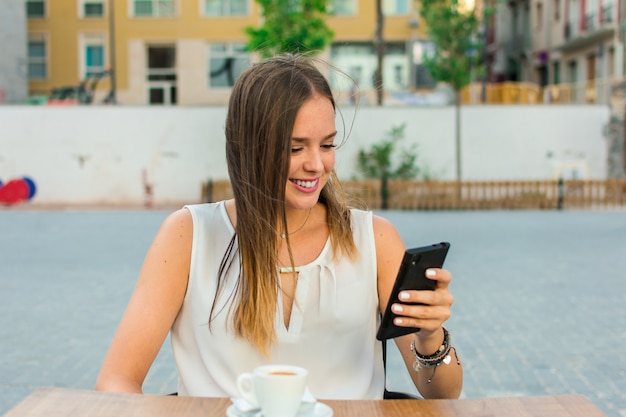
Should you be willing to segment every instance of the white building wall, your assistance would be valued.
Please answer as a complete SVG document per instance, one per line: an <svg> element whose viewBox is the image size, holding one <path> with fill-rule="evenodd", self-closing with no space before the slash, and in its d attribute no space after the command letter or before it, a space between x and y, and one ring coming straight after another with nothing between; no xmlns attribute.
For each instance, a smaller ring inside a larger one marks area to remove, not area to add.
<svg viewBox="0 0 626 417"><path fill-rule="evenodd" d="M218 180L228 178L224 152L224 107L28 107L0 106L0 180L4 182L14 178L29 177L37 184L37 193L30 204L98 204L141 205L145 201L144 172L152 186L154 204L174 204L199 201L202 182L210 178ZM605 178L607 170L607 148L602 129L609 119L609 108L597 106L466 106L462 113L462 164L463 180L480 180L550 179L565 167L564 175L591 178ZM349 140L337 151L337 171L341 178L349 179L356 175L356 157L358 150L380 140L391 127L406 123L406 145L417 144L418 164L439 179L455 179L454 108L364 107L355 112L353 107L342 108L337 124L340 136L350 130Z"/></svg>

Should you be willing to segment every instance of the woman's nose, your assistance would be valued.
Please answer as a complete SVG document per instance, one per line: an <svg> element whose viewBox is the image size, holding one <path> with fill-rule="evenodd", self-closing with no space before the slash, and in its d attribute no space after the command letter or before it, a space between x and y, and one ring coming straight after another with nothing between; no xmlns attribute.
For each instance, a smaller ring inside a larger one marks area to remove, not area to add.
<svg viewBox="0 0 626 417"><path fill-rule="evenodd" d="M323 170L323 162L321 153L317 150L313 151L309 152L308 151L306 160L304 164L304 169L308 171L315 172L319 172Z"/></svg>

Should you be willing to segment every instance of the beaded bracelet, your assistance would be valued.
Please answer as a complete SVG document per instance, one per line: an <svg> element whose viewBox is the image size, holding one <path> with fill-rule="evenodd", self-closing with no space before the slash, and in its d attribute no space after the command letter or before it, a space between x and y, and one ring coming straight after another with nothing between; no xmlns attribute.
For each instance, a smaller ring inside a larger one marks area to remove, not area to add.
<svg viewBox="0 0 626 417"><path fill-rule="evenodd" d="M433 368L433 373L427 381L430 384L434 377L437 367L443 363L447 365L451 362L450 350L454 350L455 357L458 365L461 363L459 359L455 348L451 344L451 338L447 329L442 326L444 334L444 339L442 344L436 352L430 355L422 355L415 349L415 339L410 343L410 348L414 355L415 361L413 367L416 372L423 368Z"/></svg>

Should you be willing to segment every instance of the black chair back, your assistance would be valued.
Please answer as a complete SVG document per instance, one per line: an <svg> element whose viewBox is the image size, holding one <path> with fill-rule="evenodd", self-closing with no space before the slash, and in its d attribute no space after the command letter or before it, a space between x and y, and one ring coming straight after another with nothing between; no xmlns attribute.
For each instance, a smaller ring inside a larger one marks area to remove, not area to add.
<svg viewBox="0 0 626 417"><path fill-rule="evenodd" d="M420 397L414 395L409 393L396 391L391 391L387 390L386 386L387 382L386 383L387 367L387 339L382 341L383 360L384 368L385 380L384 399L420 399Z"/></svg>

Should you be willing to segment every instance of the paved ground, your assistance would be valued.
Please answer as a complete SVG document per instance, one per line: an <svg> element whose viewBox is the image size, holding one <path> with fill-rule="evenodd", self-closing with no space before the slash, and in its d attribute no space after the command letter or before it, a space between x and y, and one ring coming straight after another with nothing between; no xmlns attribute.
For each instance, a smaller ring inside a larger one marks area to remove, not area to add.
<svg viewBox="0 0 626 417"><path fill-rule="evenodd" d="M626 212L586 212L497 211L493 212L387 212L383 214L397 225L409 247L446 240L453 243L446 266L455 273L453 290L456 300L449 326L465 366L464 398L577 393L585 395L610 417L626 417ZM0 213L0 416L37 387L52 386L91 389L104 354L129 297L147 247L167 213L163 211L37 211L3 209ZM144 390L154 393L167 393L176 390L176 377L169 348L166 344L149 376ZM390 388L409 390L407 376L395 357L391 360Z"/></svg>

